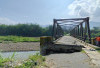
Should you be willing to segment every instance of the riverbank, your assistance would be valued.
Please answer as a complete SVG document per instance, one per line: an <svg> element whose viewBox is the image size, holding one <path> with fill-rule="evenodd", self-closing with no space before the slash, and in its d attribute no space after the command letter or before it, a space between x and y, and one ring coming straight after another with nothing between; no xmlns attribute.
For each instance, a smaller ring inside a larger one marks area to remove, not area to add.
<svg viewBox="0 0 100 68"><path fill-rule="evenodd" d="M45 63L45 57L42 56L38 53L35 54L28 57L27 59L23 60L15 60L15 53L13 53L13 55L11 57L5 58L1 56L0 57L0 68L42 68L40 67L44 68L48 68L46 64Z"/></svg>
<svg viewBox="0 0 100 68"><path fill-rule="evenodd" d="M8 42L4 43L0 43L0 51L3 52L9 52L22 51L39 51L40 49L40 42L19 42L15 43L11 42Z"/></svg>

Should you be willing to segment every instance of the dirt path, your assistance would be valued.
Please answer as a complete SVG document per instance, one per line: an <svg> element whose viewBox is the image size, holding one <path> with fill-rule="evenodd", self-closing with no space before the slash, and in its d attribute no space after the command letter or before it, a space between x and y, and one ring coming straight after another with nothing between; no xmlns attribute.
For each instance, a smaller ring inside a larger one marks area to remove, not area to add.
<svg viewBox="0 0 100 68"><path fill-rule="evenodd" d="M38 42L23 42L13 43L9 42L11 43L0 43L0 51L27 51L40 50L40 43Z"/></svg>

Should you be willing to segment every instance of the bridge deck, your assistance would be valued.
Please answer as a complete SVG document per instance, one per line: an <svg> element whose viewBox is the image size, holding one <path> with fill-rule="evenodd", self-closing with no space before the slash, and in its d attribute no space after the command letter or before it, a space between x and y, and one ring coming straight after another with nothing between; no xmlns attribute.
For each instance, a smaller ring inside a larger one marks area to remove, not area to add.
<svg viewBox="0 0 100 68"><path fill-rule="evenodd" d="M51 68L96 68L92 63L90 60L90 59L85 53L79 52L76 52L72 53L59 53L51 54L47 56L46 55L47 61L47 62L52 63L54 63L54 65L51 64L49 65L53 67ZM76 45L82 45L82 43L81 43L76 39L74 37L68 36L64 36L62 37L54 44L61 44L61 46L59 45L56 47L55 46L56 51L58 48L60 52L61 51L60 48L64 48L62 49L65 50L71 46L73 47L74 48L76 48L77 47L78 48ZM66 46L63 46L64 43ZM72 45L76 46L74 47Z"/></svg>
<svg viewBox="0 0 100 68"><path fill-rule="evenodd" d="M74 38L70 36L64 36L62 37L55 42L54 45L47 46L47 50L49 50L59 52L70 52L81 51L83 46L78 43L75 38Z"/></svg>
<svg viewBox="0 0 100 68"><path fill-rule="evenodd" d="M83 47L83 49L91 60L91 63L95 64L96 67L92 67L95 68L100 68L100 53L98 53L94 48L96 47L90 44L86 45L88 44L84 44L80 42L79 41L79 40L73 37L69 36L64 36L59 40L58 39L57 44L64 44L69 45L67 44L74 45L72 44L81 45L85 47L84 49ZM99 47L98 48L99 50ZM81 53L81 52L80 51L80 53Z"/></svg>
<svg viewBox="0 0 100 68"><path fill-rule="evenodd" d="M56 42L56 44L60 44L73 45L79 45L79 44L76 39L70 36L63 36L61 39Z"/></svg>

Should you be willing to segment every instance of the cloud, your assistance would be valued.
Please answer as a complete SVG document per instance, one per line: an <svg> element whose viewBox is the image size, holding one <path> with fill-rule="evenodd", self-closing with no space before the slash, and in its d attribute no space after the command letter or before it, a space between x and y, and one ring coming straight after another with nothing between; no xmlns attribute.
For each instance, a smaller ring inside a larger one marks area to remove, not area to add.
<svg viewBox="0 0 100 68"><path fill-rule="evenodd" d="M11 24L13 25L17 23L17 22L14 21L7 18L4 18L0 17L0 24L12 25Z"/></svg>
<svg viewBox="0 0 100 68"><path fill-rule="evenodd" d="M98 22L100 22L100 0L74 0L68 7L70 11L69 14L70 15L72 15L80 17L85 17L89 16L91 21Z"/></svg>

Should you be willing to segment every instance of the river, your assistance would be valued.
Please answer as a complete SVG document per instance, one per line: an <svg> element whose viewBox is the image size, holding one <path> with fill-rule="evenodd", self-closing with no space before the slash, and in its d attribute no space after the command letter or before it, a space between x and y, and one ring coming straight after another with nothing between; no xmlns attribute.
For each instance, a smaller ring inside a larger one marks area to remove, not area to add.
<svg viewBox="0 0 100 68"><path fill-rule="evenodd" d="M17 60L22 60L29 59L27 58L31 55L33 55L37 53L41 53L38 51L23 51L21 52L15 52L15 54L14 59ZM5 58L10 57L12 56L14 52L1 52L1 54L0 52L1 56Z"/></svg>

